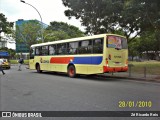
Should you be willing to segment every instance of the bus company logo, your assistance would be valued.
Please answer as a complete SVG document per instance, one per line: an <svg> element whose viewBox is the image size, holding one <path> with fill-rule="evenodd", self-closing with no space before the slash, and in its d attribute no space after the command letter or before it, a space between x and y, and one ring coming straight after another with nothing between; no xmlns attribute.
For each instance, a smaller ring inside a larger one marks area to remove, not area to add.
<svg viewBox="0 0 160 120"><path fill-rule="evenodd" d="M49 63L49 60L43 60L41 56L40 61L42 63Z"/></svg>
<svg viewBox="0 0 160 120"><path fill-rule="evenodd" d="M11 114L11 112L2 112L2 117L12 117Z"/></svg>

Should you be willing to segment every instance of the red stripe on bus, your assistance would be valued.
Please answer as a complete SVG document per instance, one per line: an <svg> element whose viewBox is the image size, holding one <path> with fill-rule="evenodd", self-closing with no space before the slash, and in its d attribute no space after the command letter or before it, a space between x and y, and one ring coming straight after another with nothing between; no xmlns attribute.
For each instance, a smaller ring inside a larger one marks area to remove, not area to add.
<svg viewBox="0 0 160 120"><path fill-rule="evenodd" d="M53 57L50 59L50 63L57 64L67 64L71 62L72 60L73 62L74 57Z"/></svg>

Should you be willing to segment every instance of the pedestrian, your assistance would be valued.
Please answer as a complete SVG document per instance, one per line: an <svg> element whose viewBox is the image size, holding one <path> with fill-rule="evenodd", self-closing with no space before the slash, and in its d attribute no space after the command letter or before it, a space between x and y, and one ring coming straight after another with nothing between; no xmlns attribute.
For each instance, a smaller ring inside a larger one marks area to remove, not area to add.
<svg viewBox="0 0 160 120"><path fill-rule="evenodd" d="M19 58L18 63L18 67L19 67L18 71L21 71L21 66L24 62L23 58Z"/></svg>
<svg viewBox="0 0 160 120"><path fill-rule="evenodd" d="M1 70L4 76L5 72L3 70L2 65L4 61L2 60L4 59L0 59L0 72Z"/></svg>

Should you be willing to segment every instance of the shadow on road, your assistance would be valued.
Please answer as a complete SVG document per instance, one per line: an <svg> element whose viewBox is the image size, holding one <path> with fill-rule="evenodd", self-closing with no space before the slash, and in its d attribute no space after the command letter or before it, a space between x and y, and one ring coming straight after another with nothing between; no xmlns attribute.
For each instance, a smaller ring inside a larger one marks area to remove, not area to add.
<svg viewBox="0 0 160 120"><path fill-rule="evenodd" d="M78 75L77 74L76 79L86 80L97 81L110 82L108 81L114 82L119 81L122 79L114 78L109 76L95 75ZM58 72L49 72L45 71L41 73L33 72L30 73L39 74L50 75L58 77L58 76L61 77L68 77L69 78L67 74ZM72 78L70 79L74 79L76 78Z"/></svg>

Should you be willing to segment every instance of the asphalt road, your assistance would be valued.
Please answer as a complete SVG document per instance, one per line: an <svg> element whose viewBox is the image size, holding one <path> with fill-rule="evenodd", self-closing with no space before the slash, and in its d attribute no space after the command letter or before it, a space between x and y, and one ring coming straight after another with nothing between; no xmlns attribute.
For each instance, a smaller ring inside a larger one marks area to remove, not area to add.
<svg viewBox="0 0 160 120"><path fill-rule="evenodd" d="M35 71L27 69L23 66L23 71L17 71L18 67L13 65L10 70L5 70L6 74L4 75L0 74L0 110L3 111L160 111L160 83L156 83L146 82L134 80L126 80L115 78L117 79L111 78L104 78L80 76L79 78L70 78L64 74L54 73L48 72L44 72L40 74ZM144 106L140 105L143 101L152 103L152 106L146 105ZM127 102L128 101L137 105L133 107L131 104L130 108ZM122 105L124 100L127 104L124 108ZM78 119L84 119L82 118L72 118L73 120ZM147 118L150 119L157 119L155 118ZM101 119L107 119L102 117L101 117ZM90 118L84 118L88 120ZM47 119L52 119L51 117ZM115 117L111 119L116 119Z"/></svg>

